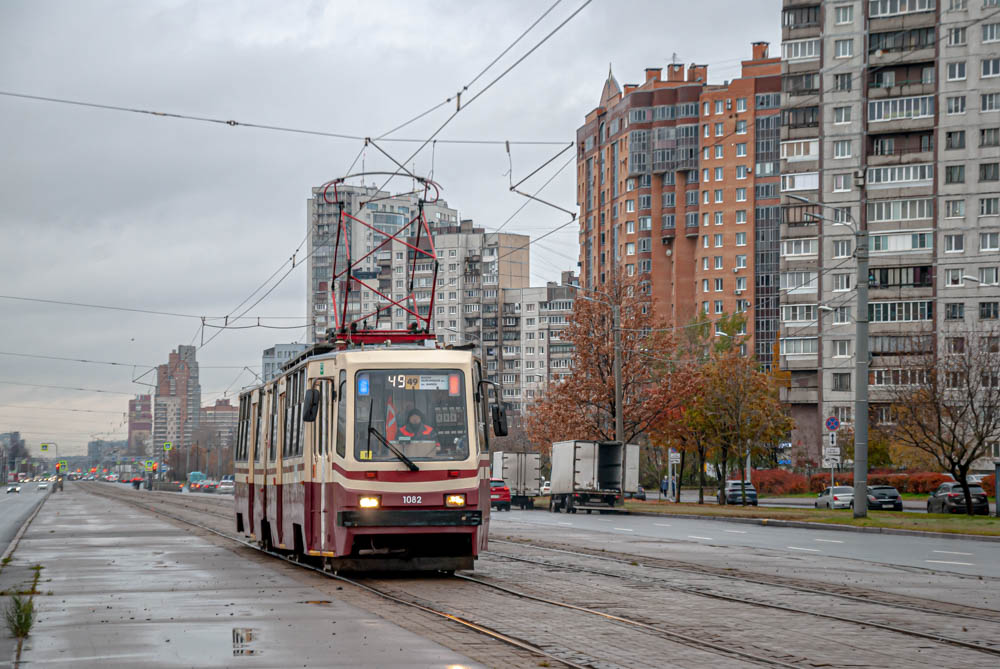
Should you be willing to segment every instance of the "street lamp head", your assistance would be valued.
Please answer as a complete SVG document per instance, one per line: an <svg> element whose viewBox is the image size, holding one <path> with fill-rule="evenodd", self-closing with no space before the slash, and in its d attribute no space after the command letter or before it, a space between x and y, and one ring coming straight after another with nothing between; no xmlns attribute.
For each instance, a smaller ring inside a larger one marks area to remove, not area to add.
<svg viewBox="0 0 1000 669"><path fill-rule="evenodd" d="M979 278L967 275L963 275L961 278L964 280L973 282L977 283L981 283Z"/></svg>
<svg viewBox="0 0 1000 669"><path fill-rule="evenodd" d="M816 204L804 196L799 195L791 194L790 193L786 195L789 198L801 202L809 204Z"/></svg>
<svg viewBox="0 0 1000 669"><path fill-rule="evenodd" d="M836 310L832 307L824 305L820 305L816 308L820 311L827 312L832 312Z"/></svg>

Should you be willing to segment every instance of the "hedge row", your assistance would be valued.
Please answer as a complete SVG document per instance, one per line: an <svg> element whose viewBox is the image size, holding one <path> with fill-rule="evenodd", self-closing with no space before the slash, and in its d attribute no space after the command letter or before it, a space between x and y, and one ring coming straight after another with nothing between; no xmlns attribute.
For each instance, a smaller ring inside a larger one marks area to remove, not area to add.
<svg viewBox="0 0 1000 669"><path fill-rule="evenodd" d="M760 495L777 495L798 494L810 492L819 493L830 484L830 473L817 473L808 478L804 475L777 469L779 470L753 470L751 477L754 485ZM869 485L889 485L894 487L901 493L928 494L942 484L951 480L948 476L939 473L923 472L914 473L874 474L869 475ZM835 473L835 485L853 486L853 472L848 472ZM983 486L989 495L993 495L993 475L984 479Z"/></svg>

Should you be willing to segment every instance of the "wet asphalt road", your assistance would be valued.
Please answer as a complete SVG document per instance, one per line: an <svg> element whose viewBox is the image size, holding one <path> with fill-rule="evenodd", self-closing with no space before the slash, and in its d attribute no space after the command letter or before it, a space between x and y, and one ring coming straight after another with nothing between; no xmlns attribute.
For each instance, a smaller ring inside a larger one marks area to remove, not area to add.
<svg viewBox="0 0 1000 669"><path fill-rule="evenodd" d="M4 485L0 497L0 554L5 550L24 521L42 501L48 492L38 490L38 483L21 483L21 493L6 493L7 485Z"/></svg>
<svg viewBox="0 0 1000 669"><path fill-rule="evenodd" d="M762 549L774 552L776 558L838 558L967 575L1000 578L1000 542L919 536L890 535L831 530L770 527L711 520L621 515L551 513L547 511L512 511L491 514L491 532L498 535L514 531L517 526L549 527L555 530L593 533L592 545L600 548L608 535L641 539L693 543L707 546Z"/></svg>

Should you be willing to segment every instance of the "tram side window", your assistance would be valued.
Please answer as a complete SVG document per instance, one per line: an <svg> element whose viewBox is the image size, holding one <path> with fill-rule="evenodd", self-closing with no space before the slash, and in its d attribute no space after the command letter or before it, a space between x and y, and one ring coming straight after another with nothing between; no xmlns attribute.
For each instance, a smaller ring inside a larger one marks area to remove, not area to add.
<svg viewBox="0 0 1000 669"><path fill-rule="evenodd" d="M346 371L342 370L340 372L338 386L338 398L336 436L336 453L343 458L346 454L346 427L347 423L346 418L347 410Z"/></svg>
<svg viewBox="0 0 1000 669"><path fill-rule="evenodd" d="M295 451L296 455L303 455L303 443L304 439L303 435L304 425L303 416L305 383L306 379L305 369L303 368L298 374L298 381L296 385L297 400L296 403L296 415L295 420L296 426Z"/></svg>
<svg viewBox="0 0 1000 669"><path fill-rule="evenodd" d="M254 407L255 422L254 461L258 463L261 462L262 445L264 440L264 424L262 418L262 408L264 400L262 395L258 395L258 400Z"/></svg>
<svg viewBox="0 0 1000 669"><path fill-rule="evenodd" d="M302 455L301 443L302 419L302 386L304 378L304 370L300 370L291 376L287 385L285 409L285 428L283 446L283 455L288 456Z"/></svg>
<svg viewBox="0 0 1000 669"><path fill-rule="evenodd" d="M278 424L278 389L276 385L271 392L271 399L269 412L270 428L269 462L275 462L277 458Z"/></svg>
<svg viewBox="0 0 1000 669"><path fill-rule="evenodd" d="M244 395L240 400L238 420L237 444L234 459L236 461L246 461L247 410L248 398Z"/></svg>
<svg viewBox="0 0 1000 669"><path fill-rule="evenodd" d="M319 409L318 420L313 423L313 430L314 438L319 454L324 455L327 450L327 445L329 425L329 417L330 411L329 402L330 383L321 383L319 387L321 399Z"/></svg>

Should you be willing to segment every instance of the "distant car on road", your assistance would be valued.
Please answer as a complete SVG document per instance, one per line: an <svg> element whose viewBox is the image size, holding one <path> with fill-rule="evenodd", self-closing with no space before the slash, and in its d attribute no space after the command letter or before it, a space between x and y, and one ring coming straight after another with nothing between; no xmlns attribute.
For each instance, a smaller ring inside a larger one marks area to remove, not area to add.
<svg viewBox="0 0 1000 669"><path fill-rule="evenodd" d="M964 492L960 483L948 482L943 484L931 494L927 501L927 513L966 513L967 509ZM969 484L969 490L972 498L974 515L989 515L989 504L987 496L982 486Z"/></svg>
<svg viewBox="0 0 1000 669"><path fill-rule="evenodd" d="M502 479L491 479L490 483L491 491L491 507L500 510L511 511L511 500L510 489Z"/></svg>
<svg viewBox="0 0 1000 669"><path fill-rule="evenodd" d="M879 485L875 486L869 486L867 490L868 508L873 510L880 509L889 509L897 511L903 511L903 506L902 499L899 493L894 487L886 485Z"/></svg>
<svg viewBox="0 0 1000 669"><path fill-rule="evenodd" d="M48 482L44 481L43 481L38 484L37 489L40 491L49 489L48 488Z"/></svg>
<svg viewBox="0 0 1000 669"><path fill-rule="evenodd" d="M235 490L235 483L232 479L228 479L224 478L218 485L216 491L219 494L233 494Z"/></svg>
<svg viewBox="0 0 1000 669"><path fill-rule="evenodd" d="M20 484L9 484L6 490L7 494L12 493L20 493L21 489Z"/></svg>
<svg viewBox="0 0 1000 669"><path fill-rule="evenodd" d="M741 505L743 502L743 486L740 480L728 480L725 486L725 503L729 505ZM753 506L758 506L758 498L757 493L751 482L747 481L745 484L746 503ZM717 503L722 504L722 492L717 495Z"/></svg>
<svg viewBox="0 0 1000 669"><path fill-rule="evenodd" d="M551 494L551 482L547 480L542 483L540 490L540 493L542 496Z"/></svg>
<svg viewBox="0 0 1000 669"><path fill-rule="evenodd" d="M845 486L826 487L818 496L814 504L815 508L844 509L851 508L853 503L853 488Z"/></svg>

